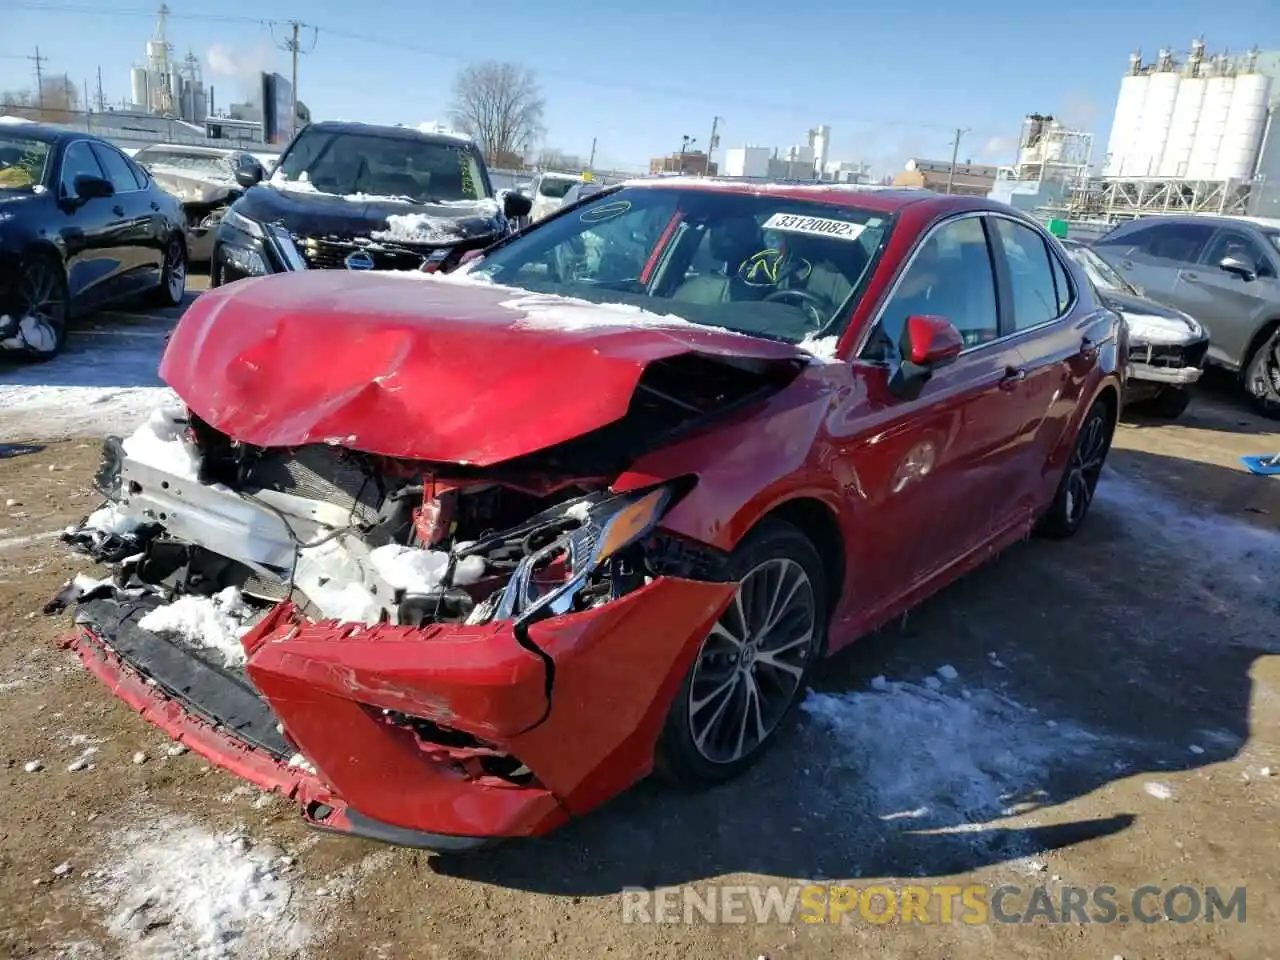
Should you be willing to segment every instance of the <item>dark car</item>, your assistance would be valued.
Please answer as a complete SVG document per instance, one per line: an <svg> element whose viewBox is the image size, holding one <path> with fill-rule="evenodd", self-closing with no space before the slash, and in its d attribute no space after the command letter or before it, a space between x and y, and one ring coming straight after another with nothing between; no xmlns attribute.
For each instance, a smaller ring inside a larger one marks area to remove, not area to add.
<svg viewBox="0 0 1280 960"><path fill-rule="evenodd" d="M1129 332L1129 378L1125 395L1126 404L1134 404L1154 415L1171 419L1178 417L1186 408L1190 400L1189 387L1201 378L1210 340L1209 331L1195 319L1183 312L1148 298L1091 248L1077 241L1063 240L1067 252L1085 271L1104 303L1124 318Z"/></svg>
<svg viewBox="0 0 1280 960"><path fill-rule="evenodd" d="M159 187L148 173L111 143L82 133L29 122L0 123L0 353L44 360L56 355L65 341L69 317L142 293L161 305L178 305L184 296L187 272L184 213L179 201Z"/></svg>
<svg viewBox="0 0 1280 960"><path fill-rule="evenodd" d="M511 192L496 198L482 155L474 143L458 136L403 127L341 122L321 122L306 126L283 151L268 181L255 185L253 172L240 170L236 177L249 189L224 215L215 236L211 274L212 286L247 277L309 269L413 270L451 267L468 250L481 249L511 232L513 219L527 215L532 202Z"/></svg>
<svg viewBox="0 0 1280 960"><path fill-rule="evenodd" d="M986 199L820 186L655 179L603 191L516 234L449 276L403 277L309 270L204 293L177 324L160 369L184 406L145 421L136 438L108 439L97 483L109 502L65 538L117 568L111 581L72 581L58 603L75 603L76 635L67 641L90 670L139 714L220 766L295 801L314 826L445 851L547 832L595 808L656 769L684 785L707 787L745 771L785 729L818 664L1032 532L1068 538L1085 522L1120 410L1127 346L1123 324L1053 238L1024 214ZM196 610L215 626L192 637L178 629Z"/></svg>
<svg viewBox="0 0 1280 960"><path fill-rule="evenodd" d="M1148 296L1189 313L1211 328L1211 339L1206 361L1236 374L1259 414L1280 420L1280 222L1259 218L1227 216L1149 216L1121 224L1092 243L1091 247Z"/></svg>

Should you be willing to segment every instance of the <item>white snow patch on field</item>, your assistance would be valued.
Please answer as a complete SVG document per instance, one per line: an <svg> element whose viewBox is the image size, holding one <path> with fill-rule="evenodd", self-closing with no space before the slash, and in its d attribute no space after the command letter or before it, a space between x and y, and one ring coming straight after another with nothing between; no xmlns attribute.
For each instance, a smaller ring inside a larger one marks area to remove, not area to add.
<svg viewBox="0 0 1280 960"><path fill-rule="evenodd" d="M313 932L301 916L290 879L273 871L272 852L257 849L235 836L218 836L187 816L163 815L137 829L114 835L107 863L86 875L89 897L107 912L106 927L125 947L125 955L138 960L231 960L263 960L303 949Z"/></svg>
<svg viewBox="0 0 1280 960"><path fill-rule="evenodd" d="M180 597L171 603L151 610L138 621L138 627L155 633L173 636L195 648L211 650L220 654L228 667L244 663L246 656L240 639L250 628L251 608L246 604L237 588L228 587L211 597L205 597L189 594Z"/></svg>
<svg viewBox="0 0 1280 960"><path fill-rule="evenodd" d="M0 441L98 436L129 431L151 410L160 405L177 402L177 396L168 387L48 386L34 385L0 385Z"/></svg>
<svg viewBox="0 0 1280 960"><path fill-rule="evenodd" d="M1280 534L1207 509L1198 510L1176 500L1153 485L1123 476L1113 469L1105 472L1098 486L1094 504L1129 533L1138 549L1144 546L1162 557L1172 554L1187 564L1189 575L1180 587L1194 588L1208 608L1219 614L1235 613L1240 608L1262 606L1275 610L1277 602L1276 584L1280 581Z"/></svg>
<svg viewBox="0 0 1280 960"><path fill-rule="evenodd" d="M1020 703L986 690L943 691L915 683L886 681L867 691L834 694L810 692L801 709L835 736L834 763L855 773L871 815L882 820L910 819L912 829L965 829L1009 814L1040 788L1056 763L1097 752L1107 745L1100 738L1064 721L1051 728ZM912 744L910 757L904 756L903 743Z"/></svg>

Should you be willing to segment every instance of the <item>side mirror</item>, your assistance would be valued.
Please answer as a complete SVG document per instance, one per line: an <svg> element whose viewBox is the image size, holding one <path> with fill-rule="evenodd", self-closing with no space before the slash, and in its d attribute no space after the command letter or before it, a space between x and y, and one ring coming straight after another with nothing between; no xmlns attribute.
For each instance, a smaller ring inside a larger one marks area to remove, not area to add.
<svg viewBox="0 0 1280 960"><path fill-rule="evenodd" d="M1223 258L1218 265L1221 270L1240 277L1247 282L1257 279L1257 266L1247 258L1237 255L1230 255Z"/></svg>
<svg viewBox="0 0 1280 960"><path fill-rule="evenodd" d="M96 177L88 174L79 174L74 181L74 187L76 198L85 201L101 198L108 198L114 195L114 188L110 181L100 177Z"/></svg>
<svg viewBox="0 0 1280 960"><path fill-rule="evenodd" d="M237 183L246 189L250 188L262 182L265 178L265 170L259 162L236 167L234 176Z"/></svg>
<svg viewBox="0 0 1280 960"><path fill-rule="evenodd" d="M936 370L953 362L964 349L964 341L958 330L946 318L924 315L914 315L907 318L900 345L903 358L890 380L889 387L897 395L905 399L915 399Z"/></svg>
<svg viewBox="0 0 1280 960"><path fill-rule="evenodd" d="M507 191L503 199L503 210L506 217L513 220L528 216L532 209L532 201L527 197L513 191Z"/></svg>

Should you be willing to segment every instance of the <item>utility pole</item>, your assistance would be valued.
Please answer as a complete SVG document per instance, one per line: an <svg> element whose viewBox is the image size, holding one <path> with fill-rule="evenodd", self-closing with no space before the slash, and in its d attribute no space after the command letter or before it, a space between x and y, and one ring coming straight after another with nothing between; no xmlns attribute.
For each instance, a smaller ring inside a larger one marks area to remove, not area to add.
<svg viewBox="0 0 1280 960"><path fill-rule="evenodd" d="M719 142L717 134L719 123L724 119L718 116L713 116L713 123L706 153L706 162L704 168L704 175L710 176L711 156L712 152L717 148Z"/></svg>
<svg viewBox="0 0 1280 960"><path fill-rule="evenodd" d="M87 132L92 132L92 125L91 102L89 98L89 88L87 79L83 80L84 98L84 107Z"/></svg>
<svg viewBox="0 0 1280 960"><path fill-rule="evenodd" d="M105 99L102 82L102 71L99 65L97 71L96 105L99 113L105 112Z"/></svg>
<svg viewBox="0 0 1280 960"><path fill-rule="evenodd" d="M36 88L37 108L42 111L44 107L43 74L43 65L47 58L41 56L39 46L35 46L35 56L27 58L33 62L36 82Z"/></svg>
<svg viewBox="0 0 1280 960"><path fill-rule="evenodd" d="M299 55L310 53L314 50L318 36L318 28L294 19L286 22L291 29L290 36L277 44L282 49L291 54L291 114L288 125L288 135L290 139L296 131L297 121ZM300 34L303 27L312 31L309 49L302 49Z"/></svg>
<svg viewBox="0 0 1280 960"><path fill-rule="evenodd" d="M952 192L959 147L962 136L968 131L966 129L956 128L953 143L953 150L946 183L946 194L951 194Z"/></svg>
<svg viewBox="0 0 1280 960"><path fill-rule="evenodd" d="M591 147L590 155L587 167L588 171L593 171L594 167L594 159L596 154L597 142L597 138L593 137Z"/></svg>

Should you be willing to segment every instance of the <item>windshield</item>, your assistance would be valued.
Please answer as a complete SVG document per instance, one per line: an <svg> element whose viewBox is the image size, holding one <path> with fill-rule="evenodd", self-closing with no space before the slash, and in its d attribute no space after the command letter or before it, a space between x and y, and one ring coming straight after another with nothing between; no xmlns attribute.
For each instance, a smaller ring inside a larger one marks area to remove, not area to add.
<svg viewBox="0 0 1280 960"><path fill-rule="evenodd" d="M538 192L540 196L555 199L564 198L571 188L582 182L577 179L545 178L540 181Z"/></svg>
<svg viewBox="0 0 1280 960"><path fill-rule="evenodd" d="M145 148L134 155L135 161L145 166L160 166L185 170L201 175L227 179L234 177L234 169L230 157L218 155L208 155L163 148Z"/></svg>
<svg viewBox="0 0 1280 960"><path fill-rule="evenodd" d="M1280 252L1280 232L1264 232L1264 235L1278 252Z"/></svg>
<svg viewBox="0 0 1280 960"><path fill-rule="evenodd" d="M1095 286L1130 295L1139 295L1137 290L1125 280L1121 274L1101 257L1089 248L1074 244L1064 245L1069 256L1083 268Z"/></svg>
<svg viewBox="0 0 1280 960"><path fill-rule="evenodd" d="M456 144L412 138L387 137L374 134L310 130L301 133L275 171L274 181L307 181L314 190L339 195L363 195L407 200L422 203L473 201L488 198L488 186L477 154L471 145L460 141Z"/></svg>
<svg viewBox="0 0 1280 960"><path fill-rule="evenodd" d="M25 190L38 186L42 183L51 145L42 141L0 132L0 190Z"/></svg>
<svg viewBox="0 0 1280 960"><path fill-rule="evenodd" d="M490 253L474 270L472 275L533 292L557 294L602 303L623 303L697 323L790 342L838 332L851 316L851 305L881 253L890 222L886 216L871 211L783 197L722 190L676 189L644 186L595 195L566 215L556 216Z"/></svg>

